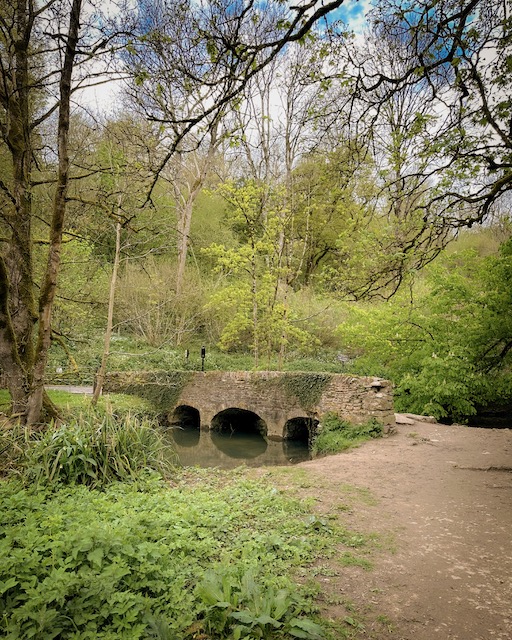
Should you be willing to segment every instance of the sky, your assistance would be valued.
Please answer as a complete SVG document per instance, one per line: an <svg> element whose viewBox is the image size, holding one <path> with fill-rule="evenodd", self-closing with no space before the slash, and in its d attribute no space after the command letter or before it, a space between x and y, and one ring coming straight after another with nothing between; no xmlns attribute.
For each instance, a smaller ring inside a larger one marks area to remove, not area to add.
<svg viewBox="0 0 512 640"><path fill-rule="evenodd" d="M345 0L342 6L337 11L333 12L332 17L343 21L355 34L361 34L365 28L366 22L365 14L369 11L371 4L371 0Z"/></svg>
<svg viewBox="0 0 512 640"><path fill-rule="evenodd" d="M111 113L116 104L116 99L118 95L119 86L115 83L89 88L79 92L79 99L81 104L95 113ZM354 32L357 36L361 36L366 25L366 14L370 8L372 0L344 0L343 5L338 9L330 14L330 21L340 20L346 24L350 30Z"/></svg>

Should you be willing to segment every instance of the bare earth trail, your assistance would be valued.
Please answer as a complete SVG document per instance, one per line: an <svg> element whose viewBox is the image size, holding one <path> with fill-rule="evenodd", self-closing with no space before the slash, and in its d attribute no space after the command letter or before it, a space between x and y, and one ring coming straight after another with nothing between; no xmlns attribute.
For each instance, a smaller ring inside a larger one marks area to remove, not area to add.
<svg viewBox="0 0 512 640"><path fill-rule="evenodd" d="M342 454L301 463L320 491L306 491L320 499L320 509L333 513L337 508L343 525L362 532L378 532L385 542L369 556L374 568L369 571L357 566L346 567L320 578L329 596L326 601L327 614L337 618L351 615L349 601L365 616L365 628L357 637L364 638L404 640L512 640L512 430L481 429L416 422L411 425L399 425L389 438L376 440ZM369 491L376 500L359 500L350 511L340 509L344 484Z"/></svg>

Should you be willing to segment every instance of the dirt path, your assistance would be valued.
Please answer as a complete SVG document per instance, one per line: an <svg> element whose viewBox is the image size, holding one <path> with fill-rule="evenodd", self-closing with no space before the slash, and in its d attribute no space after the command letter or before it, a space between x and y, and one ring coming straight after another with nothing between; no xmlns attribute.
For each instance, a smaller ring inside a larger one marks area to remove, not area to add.
<svg viewBox="0 0 512 640"><path fill-rule="evenodd" d="M371 553L372 570L353 565L320 577L329 595L326 602L327 613L334 617L352 617L352 607L364 615L365 622L356 637L364 638L406 640L512 640L512 430L479 429L416 422L411 425L398 425L396 433L387 438L370 442L346 453L300 464L321 486L320 501L326 511L338 510L342 521L347 527L364 532L379 532L382 546ZM370 495L376 499L360 499L352 510L341 504L348 485L358 487L363 497Z"/></svg>

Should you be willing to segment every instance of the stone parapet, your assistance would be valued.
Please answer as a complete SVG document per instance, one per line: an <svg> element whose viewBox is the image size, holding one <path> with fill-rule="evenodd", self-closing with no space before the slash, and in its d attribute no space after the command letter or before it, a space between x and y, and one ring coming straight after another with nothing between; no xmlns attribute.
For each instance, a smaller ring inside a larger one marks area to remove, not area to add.
<svg viewBox="0 0 512 640"><path fill-rule="evenodd" d="M199 410L201 427L208 428L215 416L226 409L239 409L253 412L266 423L268 437L284 438L286 422L298 418L317 420L326 412L335 412L342 418L354 423L362 423L373 417L386 426L394 423L393 392L391 382L379 378L314 372L236 371L176 372L114 372L107 375L105 391L130 393L138 395L154 402L162 410L171 415L178 406L187 406Z"/></svg>

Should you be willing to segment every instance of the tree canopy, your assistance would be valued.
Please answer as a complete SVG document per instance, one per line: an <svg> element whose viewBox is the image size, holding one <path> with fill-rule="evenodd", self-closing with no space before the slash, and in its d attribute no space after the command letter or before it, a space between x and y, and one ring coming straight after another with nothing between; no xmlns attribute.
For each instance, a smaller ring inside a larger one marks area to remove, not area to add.
<svg viewBox="0 0 512 640"><path fill-rule="evenodd" d="M367 16L367 32L350 35L350 24L339 21L343 0L303 2L229 0L112 2L106 5L95 0L21 0L0 5L0 369L12 400L11 412L25 423L39 423L55 411L43 392L52 342L67 343L80 317L93 316L95 331L108 313L108 336L117 325L150 336L151 344L180 343L191 333L209 336L227 350L249 344L257 367L277 352L281 364L288 350L310 351L323 342L297 301L310 290L328 306L339 300L391 299L468 227L507 224L512 183L511 17L503 0L421 0L413 5L397 0L376 0ZM495 345L476 331L481 357L493 369L507 367L510 339L506 322ZM107 89L113 82L118 89L107 97L109 110L95 110L88 100L93 87ZM503 259L492 267L507 278ZM116 287L124 307L115 312ZM108 339L101 370L107 366ZM87 277L77 265L87 262Z"/></svg>

